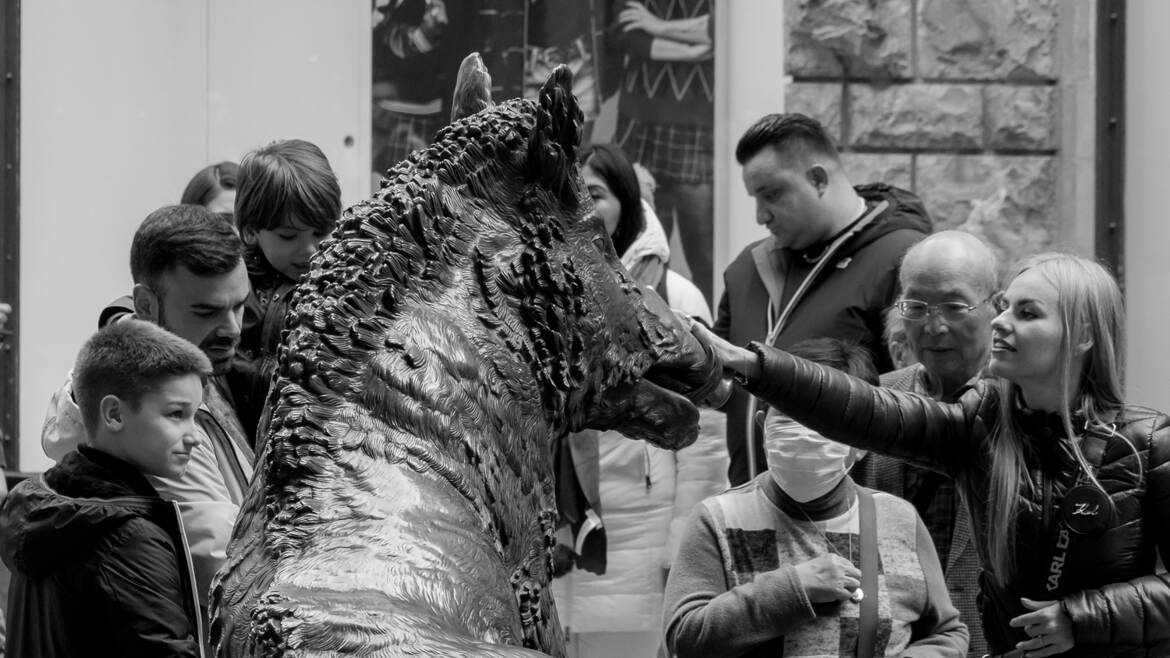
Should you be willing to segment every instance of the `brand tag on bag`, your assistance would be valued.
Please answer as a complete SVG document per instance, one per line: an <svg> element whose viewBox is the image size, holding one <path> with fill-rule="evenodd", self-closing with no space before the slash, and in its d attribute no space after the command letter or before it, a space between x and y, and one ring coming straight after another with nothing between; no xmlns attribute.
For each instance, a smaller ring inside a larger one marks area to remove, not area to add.
<svg viewBox="0 0 1170 658"><path fill-rule="evenodd" d="M1113 526L1116 509L1110 497L1098 488L1087 484L1080 484L1069 489L1061 504L1062 520L1071 531L1078 534L1099 534Z"/></svg>

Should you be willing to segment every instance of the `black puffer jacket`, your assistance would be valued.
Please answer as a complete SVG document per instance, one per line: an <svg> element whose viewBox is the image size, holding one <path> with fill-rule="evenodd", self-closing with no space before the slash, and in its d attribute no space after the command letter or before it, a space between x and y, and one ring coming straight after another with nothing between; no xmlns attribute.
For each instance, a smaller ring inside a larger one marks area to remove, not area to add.
<svg viewBox="0 0 1170 658"><path fill-rule="evenodd" d="M1100 535L1077 535L1066 531L1059 509L1066 491L1077 483L1078 470L1058 417L1016 409L1014 417L1026 436L1025 460L1032 483L1021 491L1016 549L1017 567L1012 574L985 574L981 581L981 609L986 637L993 651L1005 652L1027 638L1021 629L1010 628L1007 621L1025 612L1018 599L1061 600L1073 622L1076 646L1061 656L1170 656L1170 575L1154 573L1157 554L1170 564L1170 419L1163 413L1128 405L1114 418L1115 434L1099 433L1103 447L1098 478L1118 509L1114 523ZM997 423L1001 394L993 380L984 380L964 393L955 404L942 404L916 395L879 388L754 342L750 347L761 355L762 373L757 381L747 382L746 389L807 426L844 443L899 457L954 477L969 508L980 557L987 566L988 546L996 529L988 527L989 470L993 454L988 431Z"/></svg>
<svg viewBox="0 0 1170 658"><path fill-rule="evenodd" d="M9 658L109 657L202 657L197 601L190 581L192 573L174 504L160 499L146 479L128 464L84 445L41 476L17 484L0 509L0 545L4 562L12 570L8 615L8 654Z"/></svg>

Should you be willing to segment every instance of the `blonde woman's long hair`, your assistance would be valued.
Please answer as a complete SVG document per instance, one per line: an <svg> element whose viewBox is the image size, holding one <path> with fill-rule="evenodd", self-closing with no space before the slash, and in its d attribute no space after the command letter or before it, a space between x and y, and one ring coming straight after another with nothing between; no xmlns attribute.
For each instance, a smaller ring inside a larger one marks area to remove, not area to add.
<svg viewBox="0 0 1170 658"><path fill-rule="evenodd" d="M1123 405L1124 313L1122 297L1115 279L1098 263L1075 255L1059 253L1046 253L1024 259L1009 279L1013 280L1025 271L1035 270L1057 289L1058 313L1061 321L1060 366L1062 401L1059 413L1077 461L1094 486L1101 488L1080 449L1077 431L1093 426L1111 429L1109 422ZM1014 573L1016 525L1021 487L1031 482L1024 459L1024 443L1027 439L1016 422L1014 413L1019 390L1016 384L1005 380L1000 382L1000 416L992 437L993 454L990 473L989 527L999 529L991 538L990 560L994 573L1002 579ZM1076 358L1083 358L1083 367L1075 388L1070 386L1072 366ZM1078 357L1075 349L1087 340L1092 342L1082 357ZM1085 419L1084 428L1073 428L1072 415Z"/></svg>

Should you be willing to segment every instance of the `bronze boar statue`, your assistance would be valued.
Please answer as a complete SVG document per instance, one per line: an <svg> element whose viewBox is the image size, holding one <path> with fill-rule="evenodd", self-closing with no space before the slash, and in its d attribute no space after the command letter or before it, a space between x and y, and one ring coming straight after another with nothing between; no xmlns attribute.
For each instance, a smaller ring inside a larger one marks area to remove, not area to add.
<svg viewBox="0 0 1170 658"><path fill-rule="evenodd" d="M630 437L677 449L696 438L696 401L720 384L720 365L651 292L640 290L624 271L599 219L594 219L576 164L582 121L567 68L555 70L538 98L491 105L481 61L474 55L465 62L456 107L483 109L439 131L433 144L393 168L373 198L348 209L312 264L291 305L254 482L237 521L227 558L214 586L211 636L220 656L500 656L563 655L563 639L548 585L556 515L553 482L553 445L570 430L618 428Z"/></svg>

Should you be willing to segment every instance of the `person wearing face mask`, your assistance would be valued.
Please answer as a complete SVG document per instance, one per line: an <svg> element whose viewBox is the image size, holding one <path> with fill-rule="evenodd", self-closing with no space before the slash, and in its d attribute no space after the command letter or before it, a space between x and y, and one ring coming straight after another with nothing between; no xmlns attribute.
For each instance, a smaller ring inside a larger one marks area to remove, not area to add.
<svg viewBox="0 0 1170 658"><path fill-rule="evenodd" d="M931 537L911 504L893 496L855 486L847 471L863 453L827 439L773 409L768 411L763 422L767 471L745 484L703 501L690 520L667 584L665 626L667 646L676 656L901 656L964 657L967 649L968 633L949 597ZM792 348L793 353L876 384L878 375L865 348L824 337L800 342Z"/></svg>
<svg viewBox="0 0 1170 658"><path fill-rule="evenodd" d="M1098 262L1071 254L1047 253L1023 259L1002 294L996 295L988 378L981 379L951 403L872 386L758 343L740 348L696 328L743 388L807 425L845 443L906 459L953 477L969 514L981 564L979 608L992 658L1129 658L1170 656L1170 577L1165 568L1170 550L1170 416L1126 401L1122 382L1125 326L1122 296L1116 281Z"/></svg>

